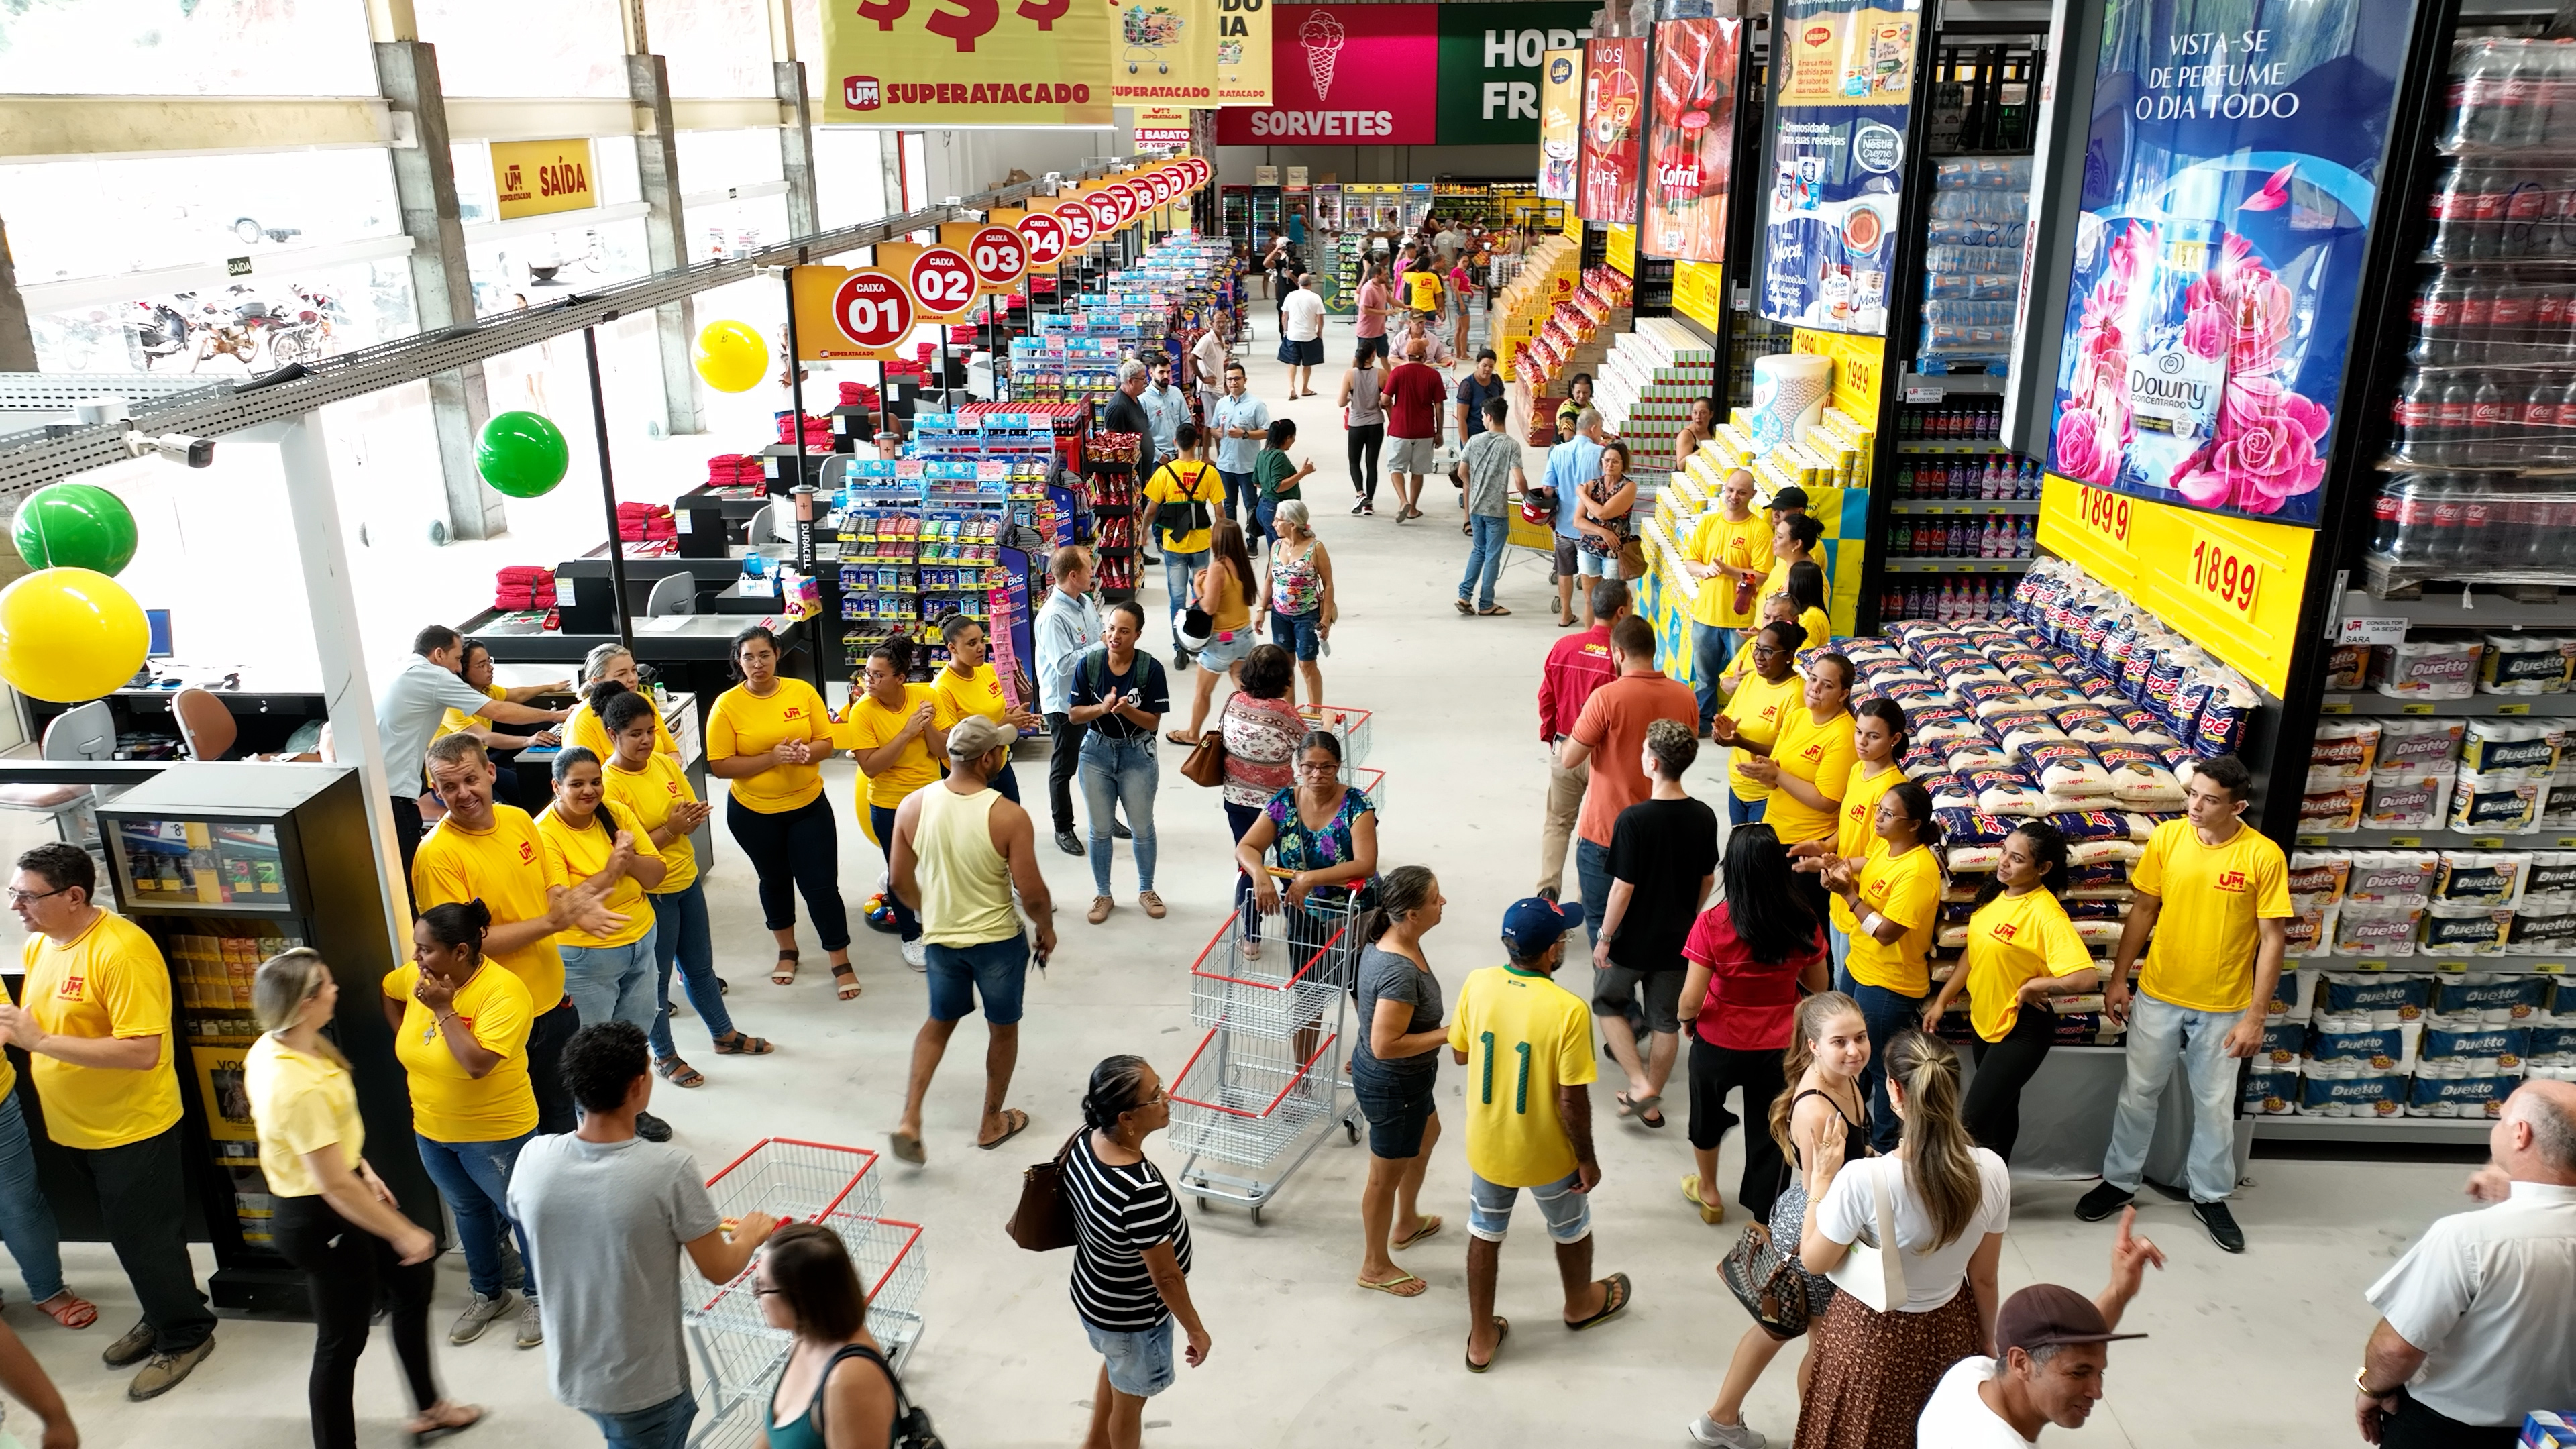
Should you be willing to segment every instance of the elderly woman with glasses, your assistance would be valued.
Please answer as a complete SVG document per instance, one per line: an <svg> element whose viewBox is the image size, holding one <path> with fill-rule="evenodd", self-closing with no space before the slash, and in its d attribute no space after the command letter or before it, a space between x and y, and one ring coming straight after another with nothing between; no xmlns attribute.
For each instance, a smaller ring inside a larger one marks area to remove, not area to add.
<svg viewBox="0 0 2576 1449"><path fill-rule="evenodd" d="M1350 916L1377 904L1377 811L1364 790L1344 784L1341 740L1327 731L1310 731L1300 743L1294 786L1276 792L1236 844L1237 866L1252 881L1256 911L1264 916L1285 911L1287 936L1296 971L1348 925ZM1319 979L1342 986L1356 985L1355 975L1342 979L1325 972Z"/></svg>

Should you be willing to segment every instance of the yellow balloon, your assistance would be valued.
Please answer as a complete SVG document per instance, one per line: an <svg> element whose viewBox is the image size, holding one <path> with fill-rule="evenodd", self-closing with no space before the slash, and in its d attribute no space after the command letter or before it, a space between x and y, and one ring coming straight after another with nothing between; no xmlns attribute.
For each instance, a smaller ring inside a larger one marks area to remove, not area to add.
<svg viewBox="0 0 2576 1449"><path fill-rule="evenodd" d="M746 391L757 385L766 374L770 360L767 345L757 330L740 321L722 320L710 323L700 332L694 356L696 370L709 387L732 394Z"/></svg>
<svg viewBox="0 0 2576 1449"><path fill-rule="evenodd" d="M25 695L53 702L74 703L99 698L126 684L146 662L150 635L144 612L126 589L102 573L75 567L56 567L27 574L0 591L0 677Z"/></svg>

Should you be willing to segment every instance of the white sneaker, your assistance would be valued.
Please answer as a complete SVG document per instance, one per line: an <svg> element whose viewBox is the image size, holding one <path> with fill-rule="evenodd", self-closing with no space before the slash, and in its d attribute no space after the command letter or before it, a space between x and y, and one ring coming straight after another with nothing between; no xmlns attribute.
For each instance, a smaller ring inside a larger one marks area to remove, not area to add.
<svg viewBox="0 0 2576 1449"><path fill-rule="evenodd" d="M917 939L902 943L902 956L910 968L916 971L926 971L926 944L922 941Z"/></svg>
<svg viewBox="0 0 2576 1449"><path fill-rule="evenodd" d="M1721 1425L1703 1413L1689 1427L1689 1434L1695 1443L1713 1449L1766 1449L1767 1442L1764 1436L1750 1428L1749 1424Z"/></svg>

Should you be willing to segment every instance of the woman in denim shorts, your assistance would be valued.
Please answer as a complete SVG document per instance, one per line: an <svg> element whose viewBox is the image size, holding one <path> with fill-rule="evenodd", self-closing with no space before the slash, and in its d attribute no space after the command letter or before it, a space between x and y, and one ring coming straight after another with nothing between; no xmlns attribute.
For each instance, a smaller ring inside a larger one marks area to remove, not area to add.
<svg viewBox="0 0 2576 1449"><path fill-rule="evenodd" d="M1389 870L1380 880L1379 904L1363 916L1357 995L1362 1030L1356 1034L1350 1069L1354 1094L1369 1122L1369 1173L1362 1197L1364 1254L1357 1285L1399 1297L1418 1297L1428 1286L1424 1280L1395 1266L1389 1250L1409 1248L1440 1230L1442 1219L1418 1213L1417 1198L1429 1156L1441 1133L1434 1100L1440 1048L1446 1044L1441 985L1429 967L1420 938L1440 921L1445 903L1431 870L1418 865Z"/></svg>
<svg viewBox="0 0 2576 1449"><path fill-rule="evenodd" d="M1176 1316L1187 1334L1186 1363L1202 1365L1212 1345L1186 1286L1192 1260L1190 1230L1166 1179L1141 1151L1145 1138L1169 1124L1170 1100L1159 1077L1141 1057L1122 1055L1105 1059L1094 1069L1082 1105L1085 1123L1061 1156L1062 1182L1078 1234L1070 1292L1093 1346L1104 1357L1086 1444L1131 1449L1140 1442L1144 1401L1173 1382L1172 1326Z"/></svg>
<svg viewBox="0 0 2576 1449"><path fill-rule="evenodd" d="M1329 554L1312 529L1310 511L1301 499L1289 499L1277 505L1275 543L1269 553L1261 608L1268 611L1271 642L1295 656L1310 706L1320 708L1324 702L1318 658L1322 641L1328 637L1334 610L1332 566Z"/></svg>

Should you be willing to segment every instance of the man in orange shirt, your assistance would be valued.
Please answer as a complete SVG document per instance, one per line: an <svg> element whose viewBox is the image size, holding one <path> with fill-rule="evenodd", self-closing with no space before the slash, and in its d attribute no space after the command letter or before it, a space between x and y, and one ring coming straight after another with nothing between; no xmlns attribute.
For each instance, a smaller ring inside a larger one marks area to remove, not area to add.
<svg viewBox="0 0 2576 1449"><path fill-rule="evenodd" d="M1576 867L1588 928L1596 937L1610 891L1609 848L1620 811L1645 799L1652 789L1642 763L1647 726L1659 718L1695 725L1698 705L1690 688L1661 674L1654 662L1654 630L1642 619L1631 615L1620 619L1609 630L1609 650L1619 675L1596 690L1584 705L1574 728L1560 746L1560 762L1567 771L1590 766L1590 775L1576 824Z"/></svg>
<svg viewBox="0 0 2576 1449"><path fill-rule="evenodd" d="M1544 665L1538 700L1541 739L1547 750L1550 781L1543 821L1541 867L1535 894L1552 901L1560 898L1564 865L1588 777L1588 769L1564 765L1560 747L1572 733L1593 693L1618 675L1609 650L1609 630L1630 611L1630 594L1624 582L1609 578L1594 585L1590 599L1597 626L1556 640Z"/></svg>

